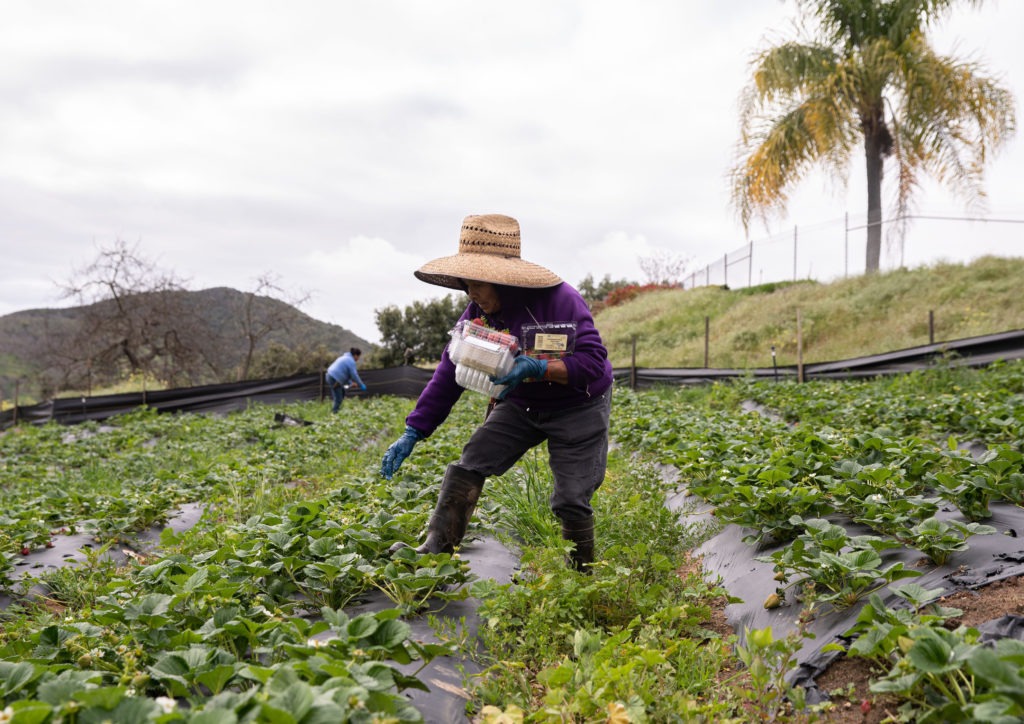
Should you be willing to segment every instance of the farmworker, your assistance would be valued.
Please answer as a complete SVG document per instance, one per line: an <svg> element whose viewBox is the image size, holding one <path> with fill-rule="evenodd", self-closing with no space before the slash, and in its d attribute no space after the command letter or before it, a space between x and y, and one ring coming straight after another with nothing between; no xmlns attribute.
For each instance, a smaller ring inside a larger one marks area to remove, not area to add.
<svg viewBox="0 0 1024 724"><path fill-rule="evenodd" d="M340 356L328 367L325 377L332 394L333 404L332 413L338 413L346 394L346 390L349 384L357 383L362 391L366 391L366 386L359 377L357 370L357 363L361 355L361 349L353 347L348 351Z"/></svg>
<svg viewBox="0 0 1024 724"><path fill-rule="evenodd" d="M451 553L461 543L487 476L504 474L528 451L547 440L554 485L549 502L552 512L560 519L563 538L573 544L569 564L583 572L594 559L594 515L590 500L605 478L613 367L583 296L548 269L520 258L520 229L517 219L501 215L472 215L463 220L457 254L432 260L415 272L415 277L430 284L466 291L470 300L459 320L480 322L490 329L514 335L524 352L515 357L509 373L489 378L496 385L508 385L489 405L487 416L465 444L458 462L447 465L424 543L415 550L421 553ZM405 433L385 451L380 474L390 480L419 441L429 437L447 417L464 390L456 381L456 369L446 348L432 377L407 419Z"/></svg>

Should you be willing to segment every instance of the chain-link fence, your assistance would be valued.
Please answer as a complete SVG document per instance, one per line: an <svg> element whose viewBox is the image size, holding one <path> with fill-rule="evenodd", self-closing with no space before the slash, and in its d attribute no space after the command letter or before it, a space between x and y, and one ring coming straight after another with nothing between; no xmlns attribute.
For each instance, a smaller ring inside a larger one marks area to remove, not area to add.
<svg viewBox="0 0 1024 724"><path fill-rule="evenodd" d="M862 274L865 270L867 217L856 221L848 215L842 219L812 225L794 226L791 231L752 241L695 270L681 281L684 288L717 285L740 288L775 282L809 279L825 282ZM883 222L883 246L880 266L883 271L906 267L911 268L938 262L967 262L985 255L1002 256L1019 256L1024 254L1024 218L994 218L918 215L906 215Z"/></svg>

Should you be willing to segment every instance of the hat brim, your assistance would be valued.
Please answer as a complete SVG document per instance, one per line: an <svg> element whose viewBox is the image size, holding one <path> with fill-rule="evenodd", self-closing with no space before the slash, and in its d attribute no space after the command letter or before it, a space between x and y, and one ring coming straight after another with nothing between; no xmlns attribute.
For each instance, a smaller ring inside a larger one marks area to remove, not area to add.
<svg viewBox="0 0 1024 724"><path fill-rule="evenodd" d="M421 280L431 284L464 291L464 280L478 281L501 285L528 288L544 288L556 286L563 281L560 277L544 267L518 258L510 257L500 257L489 254L460 253L456 255L435 259L423 265L414 275Z"/></svg>

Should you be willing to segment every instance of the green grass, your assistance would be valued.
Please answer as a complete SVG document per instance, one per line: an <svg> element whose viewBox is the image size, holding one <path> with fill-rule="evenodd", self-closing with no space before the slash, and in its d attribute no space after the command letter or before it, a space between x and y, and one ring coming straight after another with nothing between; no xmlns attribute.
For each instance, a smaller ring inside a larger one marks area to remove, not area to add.
<svg viewBox="0 0 1024 724"><path fill-rule="evenodd" d="M828 284L806 282L733 290L717 287L651 292L621 306L603 310L594 317L615 367L630 367L636 338L636 366L672 368L703 367L705 360L705 317L709 318L708 361L712 368L771 367L771 345L776 345L778 365L796 365L798 350L797 318L800 314L804 363L831 361L929 344L929 311L934 315L934 341L939 342L1024 328L1024 298L1018 292L1024 277L1024 259L984 257L968 265L942 263L927 267L847 279Z"/></svg>

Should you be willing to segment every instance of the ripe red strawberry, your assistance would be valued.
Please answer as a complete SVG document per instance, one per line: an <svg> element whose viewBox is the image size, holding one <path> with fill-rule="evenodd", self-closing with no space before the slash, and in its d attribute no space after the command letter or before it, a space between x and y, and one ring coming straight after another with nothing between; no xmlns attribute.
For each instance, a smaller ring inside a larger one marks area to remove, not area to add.
<svg viewBox="0 0 1024 724"><path fill-rule="evenodd" d="M860 705L860 708L863 714L868 714L871 710L872 706L870 701L866 700L863 700Z"/></svg>
<svg viewBox="0 0 1024 724"><path fill-rule="evenodd" d="M21 550L21 555L26 556L30 555L31 551L30 547L24 546Z"/></svg>

